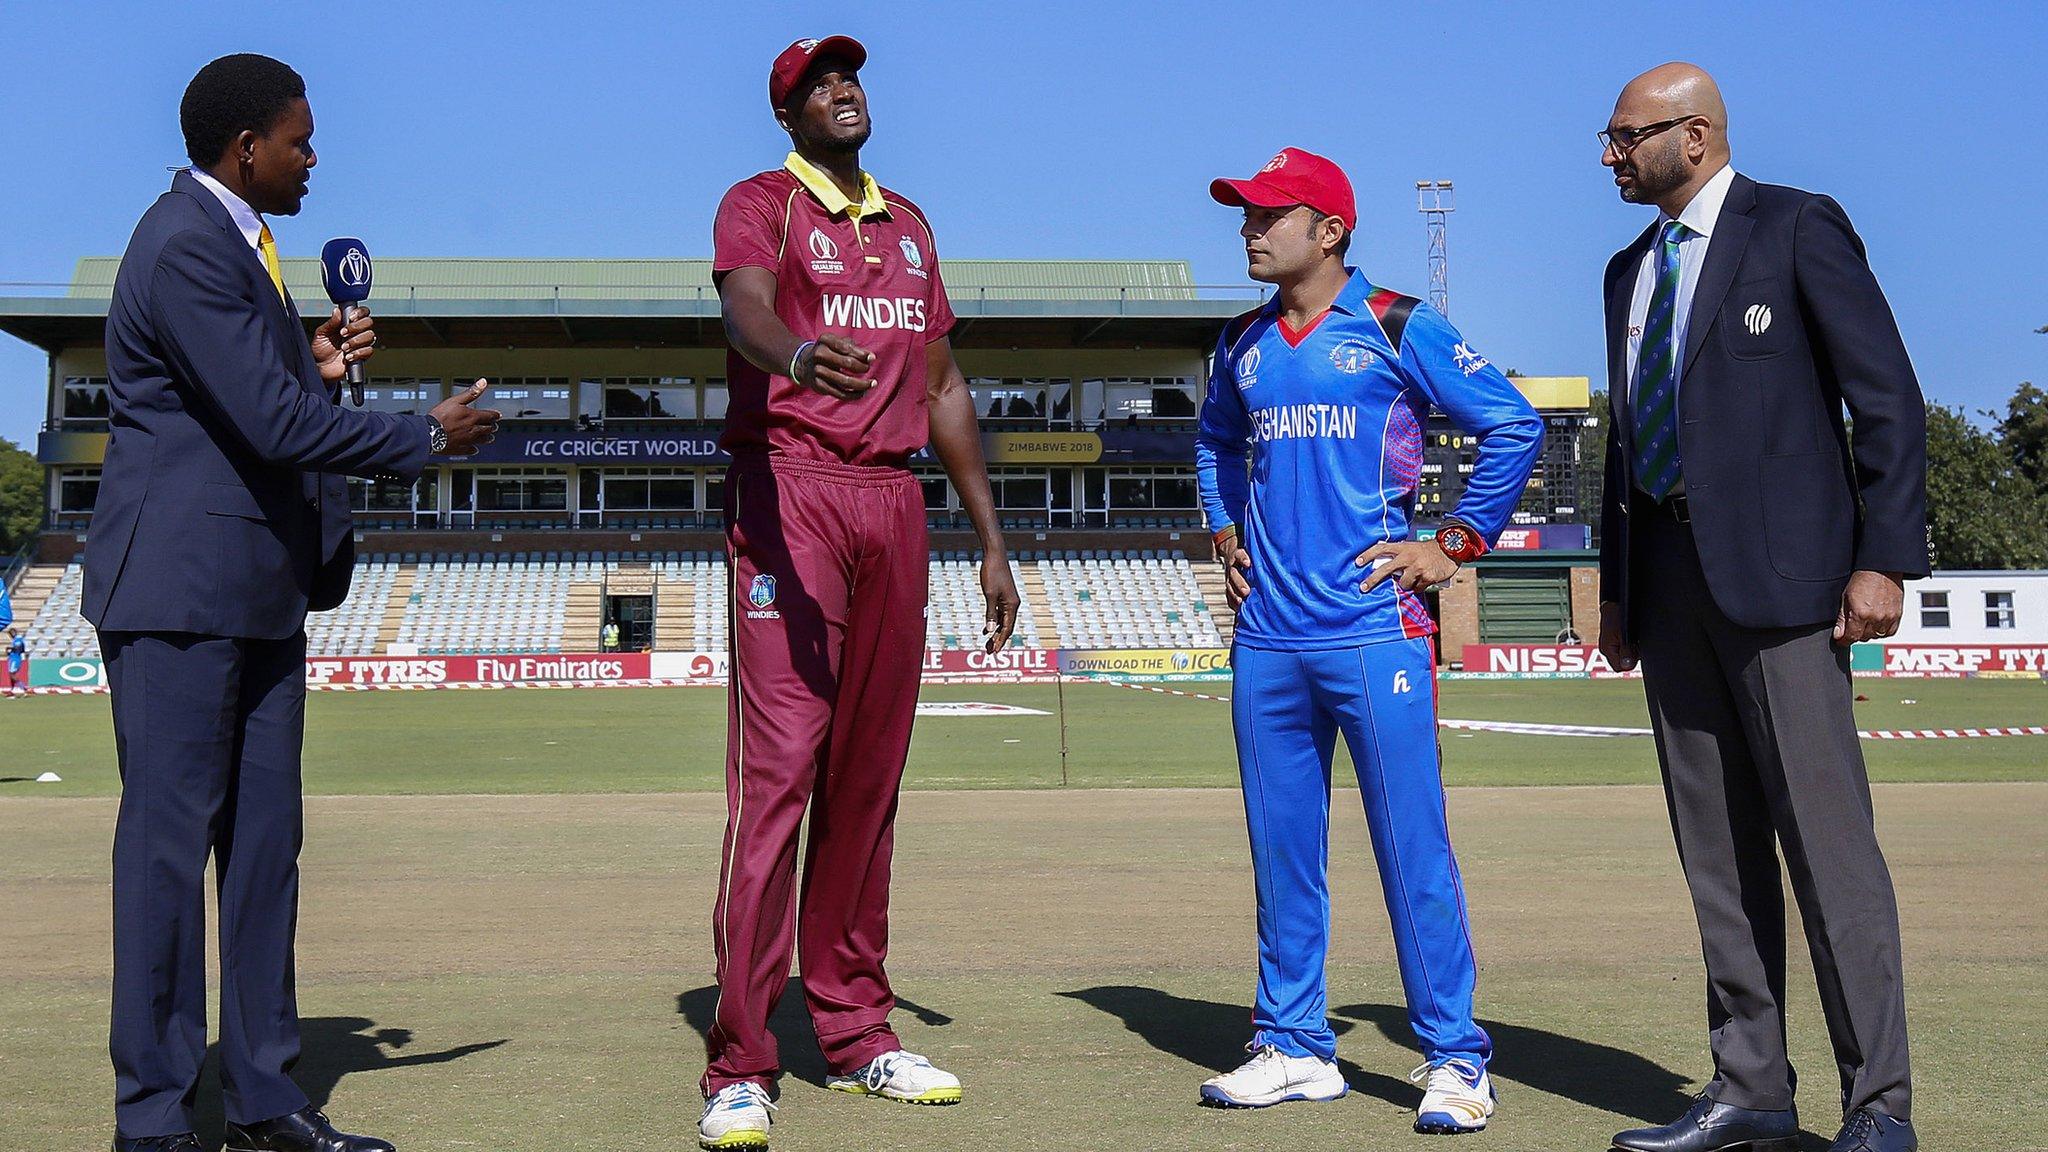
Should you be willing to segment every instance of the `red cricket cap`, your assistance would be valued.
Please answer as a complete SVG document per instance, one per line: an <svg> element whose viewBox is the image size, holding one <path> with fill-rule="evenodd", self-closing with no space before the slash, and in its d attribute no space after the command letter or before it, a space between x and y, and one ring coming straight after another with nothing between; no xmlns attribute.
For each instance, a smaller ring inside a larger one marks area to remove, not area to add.
<svg viewBox="0 0 2048 1152"><path fill-rule="evenodd" d="M867 53L862 44L848 36L830 36L821 39L809 38L796 41L786 48L775 60L771 68L769 91L772 106L779 109L818 58L824 56L840 56L857 69L866 63Z"/></svg>
<svg viewBox="0 0 2048 1152"><path fill-rule="evenodd" d="M1210 195L1219 203L1231 206L1284 207L1303 204L1321 213L1340 218L1348 232L1356 229L1355 199L1350 182L1338 165L1320 155L1289 147L1274 156L1251 179L1241 180L1219 178L1211 182Z"/></svg>

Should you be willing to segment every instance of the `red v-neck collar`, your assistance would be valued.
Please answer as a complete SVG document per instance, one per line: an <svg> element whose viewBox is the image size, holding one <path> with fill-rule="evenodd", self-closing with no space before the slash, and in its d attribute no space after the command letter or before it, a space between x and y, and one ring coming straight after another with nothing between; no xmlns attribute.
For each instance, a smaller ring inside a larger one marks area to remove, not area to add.
<svg viewBox="0 0 2048 1152"><path fill-rule="evenodd" d="M1333 310L1327 307L1318 314L1302 329L1298 332L1291 329L1283 315L1276 313L1276 328L1291 348L1297 348L1320 324Z"/></svg>

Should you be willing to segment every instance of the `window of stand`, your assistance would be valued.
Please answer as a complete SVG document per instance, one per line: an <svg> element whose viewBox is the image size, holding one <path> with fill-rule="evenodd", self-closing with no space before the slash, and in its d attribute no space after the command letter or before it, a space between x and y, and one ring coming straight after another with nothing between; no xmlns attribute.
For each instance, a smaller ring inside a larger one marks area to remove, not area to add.
<svg viewBox="0 0 2048 1152"><path fill-rule="evenodd" d="M107 377L65 377L62 386L62 421L65 425L80 426L104 426L109 417L110 403Z"/></svg>
<svg viewBox="0 0 2048 1152"><path fill-rule="evenodd" d="M2014 593L2010 591L1985 591L1984 595L1985 625L1987 629L1998 630L2010 630L2016 628L2016 618L2014 602Z"/></svg>
<svg viewBox="0 0 2048 1152"><path fill-rule="evenodd" d="M480 512L558 512L567 510L568 479L565 473L542 468L502 469L474 472L474 510Z"/></svg>
<svg viewBox="0 0 2048 1152"><path fill-rule="evenodd" d="M499 410L505 419L568 420L572 415L570 381L565 377L505 377L493 379L486 397L489 406Z"/></svg>
<svg viewBox="0 0 2048 1152"><path fill-rule="evenodd" d="M101 477L101 470L97 468L65 469L59 473L59 489L57 511L65 515L90 515L94 510Z"/></svg>
<svg viewBox="0 0 2048 1152"><path fill-rule="evenodd" d="M1067 425L1072 416L1072 381L1066 378L982 377L969 378L969 388L978 417L985 422L1012 423L1036 428Z"/></svg>
<svg viewBox="0 0 2048 1152"><path fill-rule="evenodd" d="M1099 421L1111 424L1193 420L1199 416L1199 391L1194 379L1181 377L1109 379L1100 382L1102 398Z"/></svg>
<svg viewBox="0 0 2048 1152"><path fill-rule="evenodd" d="M603 511L694 511L696 507L696 478L694 474L652 469L619 469L602 472L600 498Z"/></svg>
<svg viewBox="0 0 2048 1152"><path fill-rule="evenodd" d="M662 419L699 420L702 408L695 378L681 376L626 376L583 381L585 415L598 415L602 420L628 419ZM593 408L593 401L601 401L601 407Z"/></svg>
<svg viewBox="0 0 2048 1152"><path fill-rule="evenodd" d="M1022 513L1041 522L1048 515L1050 500L1050 481L1047 469L1007 468L989 468L990 484L996 510L1000 513Z"/></svg>
<svg viewBox="0 0 2048 1152"><path fill-rule="evenodd" d="M424 415L432 410L443 397L443 381L438 378L392 377L370 377L364 392L364 406L366 410L400 414ZM497 406L495 397L485 406Z"/></svg>
<svg viewBox="0 0 2048 1152"><path fill-rule="evenodd" d="M1924 591L1919 593L1920 607L1920 626L1925 629L1948 629L1951 623L1949 597L1948 591Z"/></svg>
<svg viewBox="0 0 2048 1152"><path fill-rule="evenodd" d="M370 480L353 477L348 478L351 511L360 514L395 516L410 516L419 511L433 512L435 508L437 476L431 469L413 484L386 478Z"/></svg>
<svg viewBox="0 0 2048 1152"><path fill-rule="evenodd" d="M1150 512L1191 513L1200 507L1197 478L1189 470L1169 468L1148 469L1121 469L1110 473L1108 479L1108 505L1111 512Z"/></svg>

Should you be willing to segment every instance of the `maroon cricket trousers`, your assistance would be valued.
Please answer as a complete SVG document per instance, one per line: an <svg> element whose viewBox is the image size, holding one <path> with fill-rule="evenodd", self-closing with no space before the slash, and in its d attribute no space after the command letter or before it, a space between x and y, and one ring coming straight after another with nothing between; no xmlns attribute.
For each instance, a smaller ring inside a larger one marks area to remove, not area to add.
<svg viewBox="0 0 2048 1152"><path fill-rule="evenodd" d="M924 650L929 578L923 491L906 470L819 462L781 456L736 458L726 489L732 620L727 769L728 818L713 928L720 997L707 1041L709 1065L701 1083L707 1096L737 1081L771 1082L781 1065L768 1022L787 984L794 935L807 1007L829 1067L843 1075L900 1046L886 1020L895 1002L884 969L894 818L911 734ZM800 892L796 891L796 850L807 803L811 814Z"/></svg>

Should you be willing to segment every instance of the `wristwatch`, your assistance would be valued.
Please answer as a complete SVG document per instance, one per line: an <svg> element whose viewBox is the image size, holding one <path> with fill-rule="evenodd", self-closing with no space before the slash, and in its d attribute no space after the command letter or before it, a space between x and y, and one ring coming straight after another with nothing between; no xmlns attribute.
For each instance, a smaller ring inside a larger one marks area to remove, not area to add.
<svg viewBox="0 0 2048 1152"><path fill-rule="evenodd" d="M1435 540L1441 550L1450 558L1462 564L1483 556L1488 550L1482 538L1470 527L1458 521L1446 521L1437 532Z"/></svg>
<svg viewBox="0 0 2048 1152"><path fill-rule="evenodd" d="M430 426L430 455L437 455L445 454L448 448L449 442L448 434L438 419L431 415L426 416Z"/></svg>

